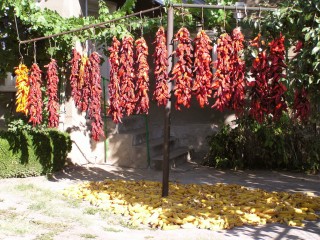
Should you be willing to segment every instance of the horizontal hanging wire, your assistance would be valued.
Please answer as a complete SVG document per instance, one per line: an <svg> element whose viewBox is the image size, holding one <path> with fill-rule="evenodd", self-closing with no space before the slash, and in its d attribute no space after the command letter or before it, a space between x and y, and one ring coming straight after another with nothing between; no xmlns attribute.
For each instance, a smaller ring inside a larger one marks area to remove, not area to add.
<svg viewBox="0 0 320 240"><path fill-rule="evenodd" d="M79 28L63 32L51 35L41 37L28 40L20 41L20 44L26 44L28 43L42 40L59 36L72 33L81 31L97 27L101 27L107 24L121 20L125 19L142 14L157 10L163 8L163 6L160 6L141 11L131 14L121 17L107 21L95 24L86 25L86 26Z"/></svg>
<svg viewBox="0 0 320 240"><path fill-rule="evenodd" d="M174 4L168 5L174 8L197 8L212 9L216 9L235 10L240 10L259 11L274 11L278 10L277 8L267 7L254 7L242 6L228 5L230 6L224 5L217 5L199 4L186 4L182 3L184 4Z"/></svg>
<svg viewBox="0 0 320 240"><path fill-rule="evenodd" d="M104 25L114 22L125 19L135 16L154 11L166 7L164 6L160 6L152 8L145 10L144 10L131 14L121 17L107 21L95 24L91 24L83 27L67 31L51 35L41 37L28 40L24 40L19 42L21 44L26 44L32 42L38 41L55 37L63 35L81 31L97 27L101 27ZM252 7L230 6L218 5L198 4L172 4L168 6L170 7L177 8L193 8L214 9L236 10L261 11L276 11L277 9L278 8L256 7Z"/></svg>

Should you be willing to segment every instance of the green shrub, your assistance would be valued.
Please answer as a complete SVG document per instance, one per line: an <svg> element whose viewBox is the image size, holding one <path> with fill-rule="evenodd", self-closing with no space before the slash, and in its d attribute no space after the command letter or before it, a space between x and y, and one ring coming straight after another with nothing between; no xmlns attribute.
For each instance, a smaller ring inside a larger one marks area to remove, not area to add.
<svg viewBox="0 0 320 240"><path fill-rule="evenodd" d="M271 122L260 124L251 119L245 118L238 120L237 126L233 129L226 125L222 127L220 131L216 134L208 137L208 143L210 148L205 160L204 164L218 168L244 168L277 169L282 169L299 170L315 172L319 171L320 163L320 140L314 125L303 125L295 123L285 115L279 122Z"/></svg>
<svg viewBox="0 0 320 240"><path fill-rule="evenodd" d="M36 176L61 170L65 164L67 158L67 154L71 151L72 144L69 135L52 129L42 130L16 130L0 131L0 178L19 177Z"/></svg>

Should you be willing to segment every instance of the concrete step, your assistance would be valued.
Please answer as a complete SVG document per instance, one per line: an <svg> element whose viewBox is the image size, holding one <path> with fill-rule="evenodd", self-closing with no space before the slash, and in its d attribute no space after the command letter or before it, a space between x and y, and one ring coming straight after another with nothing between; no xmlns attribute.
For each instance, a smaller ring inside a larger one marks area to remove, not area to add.
<svg viewBox="0 0 320 240"><path fill-rule="evenodd" d="M149 142L149 146L152 147L160 146L164 145L164 138L162 137L163 138L151 139ZM171 143L177 139L174 136L170 136L169 141L169 143Z"/></svg>
<svg viewBox="0 0 320 240"><path fill-rule="evenodd" d="M188 147L180 147L178 148L177 148L170 150L169 156L169 160L170 168L174 168L179 165L188 161L189 151ZM158 170L162 170L163 158L163 154L159 154L157 155L152 157L151 160L151 164L154 168Z"/></svg>
<svg viewBox="0 0 320 240"><path fill-rule="evenodd" d="M150 139L149 142L149 146L151 158L153 156L159 155L163 153L164 140L163 137L162 138L158 138ZM169 144L170 148L173 148L176 144L176 138L172 136L171 136L169 140ZM136 148L143 149L147 149L147 145L146 141L140 144L135 146Z"/></svg>

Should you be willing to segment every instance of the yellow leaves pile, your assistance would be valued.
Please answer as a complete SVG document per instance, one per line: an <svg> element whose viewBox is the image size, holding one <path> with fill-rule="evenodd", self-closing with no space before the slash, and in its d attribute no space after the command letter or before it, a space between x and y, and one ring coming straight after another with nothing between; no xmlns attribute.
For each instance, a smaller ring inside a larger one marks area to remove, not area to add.
<svg viewBox="0 0 320 240"><path fill-rule="evenodd" d="M22 64L18 64L20 65L15 69L15 73L17 77L16 80L16 86L17 90L16 95L16 112L21 112L27 115L28 113L27 105L28 101L28 96L30 88L29 82L28 79L28 73L29 71L26 65Z"/></svg>
<svg viewBox="0 0 320 240"><path fill-rule="evenodd" d="M238 185L229 185L221 184L211 185L181 184L171 183L169 191L170 196L166 198L161 198L161 182L144 181L106 180L102 182L90 182L77 185L65 190L64 194L70 197L87 200L92 204L101 206L111 210L114 213L128 216L131 224L137 226L141 224L147 225L153 228L170 229L196 227L204 229L229 229L236 226L249 225L255 225L278 222L287 224L291 226L304 226L303 220L316 220L320 217L314 212L320 210L320 197L312 197L301 193L269 192L259 189L251 189Z"/></svg>

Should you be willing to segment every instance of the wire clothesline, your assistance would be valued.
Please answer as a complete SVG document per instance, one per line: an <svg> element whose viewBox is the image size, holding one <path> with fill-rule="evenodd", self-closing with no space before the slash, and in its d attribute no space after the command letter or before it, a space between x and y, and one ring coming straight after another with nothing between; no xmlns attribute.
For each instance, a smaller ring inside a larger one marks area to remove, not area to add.
<svg viewBox="0 0 320 240"><path fill-rule="evenodd" d="M38 41L56 37L59 36L76 32L87 30L92 28L101 27L102 27L107 24L115 22L132 17L139 15L141 16L143 14L153 11L163 8L163 6L159 6L157 7L152 8L145 10L144 10L134 13L121 17L109 20L104 22L93 24L87 25L83 27L62 32L55 34L45 36L37 38L26 40L21 41L18 43L22 44L25 44Z"/></svg>
<svg viewBox="0 0 320 240"><path fill-rule="evenodd" d="M234 10L261 11L276 11L277 9L278 8L268 7L251 7L244 5L246 6L227 5L219 5L201 4L186 4L180 3L182 4L172 4L171 6L174 8L194 8L213 9Z"/></svg>
<svg viewBox="0 0 320 240"><path fill-rule="evenodd" d="M63 35L86 30L93 28L100 27L102 27L107 24L115 22L132 17L144 14L150 12L164 8L166 6L159 6L157 7L152 8L145 10L144 10L137 12L121 17L109 20L104 22L93 24L87 25L83 27L62 32L55 34L45 36L21 41L19 38L19 44L25 44L38 41L52 38ZM240 10L249 11L276 11L277 9L278 8L257 7L237 6L216 5L200 4L171 4L170 7L175 8L192 8L213 9L236 10L236 11Z"/></svg>

